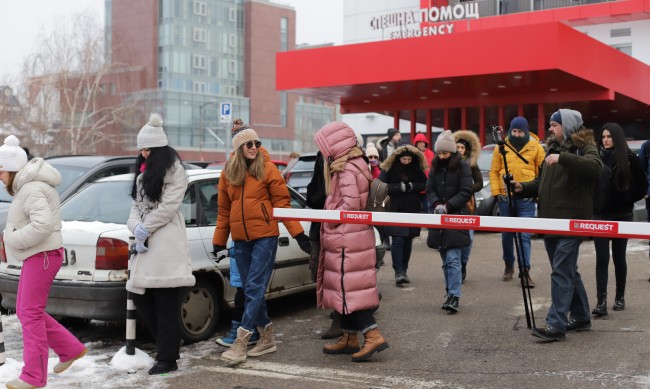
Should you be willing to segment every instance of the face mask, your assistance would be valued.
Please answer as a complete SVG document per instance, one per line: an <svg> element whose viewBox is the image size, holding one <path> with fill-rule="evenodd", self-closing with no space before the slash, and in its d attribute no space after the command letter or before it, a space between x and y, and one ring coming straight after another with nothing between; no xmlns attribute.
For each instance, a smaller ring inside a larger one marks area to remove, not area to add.
<svg viewBox="0 0 650 389"><path fill-rule="evenodd" d="M374 166L378 166L379 164L379 160L375 159L371 159L373 160L370 160L370 164Z"/></svg>

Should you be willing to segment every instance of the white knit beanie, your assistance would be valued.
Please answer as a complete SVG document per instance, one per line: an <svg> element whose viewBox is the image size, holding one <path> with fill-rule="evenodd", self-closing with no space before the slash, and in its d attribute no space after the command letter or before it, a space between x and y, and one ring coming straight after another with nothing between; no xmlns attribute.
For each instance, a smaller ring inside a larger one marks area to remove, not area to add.
<svg viewBox="0 0 650 389"><path fill-rule="evenodd" d="M450 130L444 130L438 137L435 143L434 148L436 152L445 152L456 153L457 149L456 143L452 134Z"/></svg>
<svg viewBox="0 0 650 389"><path fill-rule="evenodd" d="M379 158L379 154L377 148L373 146L368 146L366 149L366 155L367 157L374 156L378 158Z"/></svg>
<svg viewBox="0 0 650 389"><path fill-rule="evenodd" d="M17 137L13 135L10 135L5 138L4 143L0 148L0 171L11 172L17 172L23 168L27 164L28 160L26 152L19 146L20 142Z"/></svg>
<svg viewBox="0 0 650 389"><path fill-rule="evenodd" d="M245 143L252 141L256 141L260 140L256 132L249 125L245 123L240 119L236 119L233 123L231 131L233 147L234 151L241 147Z"/></svg>
<svg viewBox="0 0 650 389"><path fill-rule="evenodd" d="M137 139L137 148L140 149L148 148L163 147L168 145L168 140L162 127L163 121L161 117L158 114L154 113L150 117L148 123L144 125L138 134Z"/></svg>

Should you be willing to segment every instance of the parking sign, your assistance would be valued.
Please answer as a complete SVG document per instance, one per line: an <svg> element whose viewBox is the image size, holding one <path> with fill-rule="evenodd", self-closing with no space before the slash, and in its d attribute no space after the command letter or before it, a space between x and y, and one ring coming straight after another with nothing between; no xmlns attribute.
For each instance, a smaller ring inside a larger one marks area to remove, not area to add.
<svg viewBox="0 0 650 389"><path fill-rule="evenodd" d="M232 104L229 102L222 102L224 103L220 103L220 122L225 123L230 123L232 120Z"/></svg>

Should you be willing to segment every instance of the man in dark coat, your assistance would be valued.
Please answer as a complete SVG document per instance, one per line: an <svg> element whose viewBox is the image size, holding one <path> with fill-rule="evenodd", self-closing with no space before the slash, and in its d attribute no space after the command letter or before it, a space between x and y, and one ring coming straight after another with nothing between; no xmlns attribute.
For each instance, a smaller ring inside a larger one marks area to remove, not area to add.
<svg viewBox="0 0 650 389"><path fill-rule="evenodd" d="M515 191L524 197L539 197L538 216L542 218L575 219L592 219L594 187L602 169L602 163L595 142L593 132L584 128L581 113L568 109L560 109L551 116L549 131L552 135L548 138L548 152L541 169L541 173L534 181L523 183L512 181ZM533 328L532 334L547 341L565 340L565 332L587 330L591 328L590 313L587 295L580 275L576 268L582 237L546 235L543 241L552 266L551 283L552 304L547 315L545 327Z"/></svg>

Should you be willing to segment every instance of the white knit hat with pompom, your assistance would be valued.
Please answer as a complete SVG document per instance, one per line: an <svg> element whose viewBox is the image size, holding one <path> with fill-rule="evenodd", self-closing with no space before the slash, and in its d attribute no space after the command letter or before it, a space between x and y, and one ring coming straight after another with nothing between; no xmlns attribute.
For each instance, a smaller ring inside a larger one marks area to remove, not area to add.
<svg viewBox="0 0 650 389"><path fill-rule="evenodd" d="M10 135L5 138L4 143L0 148L0 171L11 172L17 172L23 168L27 164L28 160L26 152L19 146L20 142L17 137L13 135Z"/></svg>
<svg viewBox="0 0 650 389"><path fill-rule="evenodd" d="M163 121L159 114L153 113L151 115L148 123L144 125L138 134L137 139L137 148L140 149L148 148L163 147L168 145L168 140L162 127Z"/></svg>

